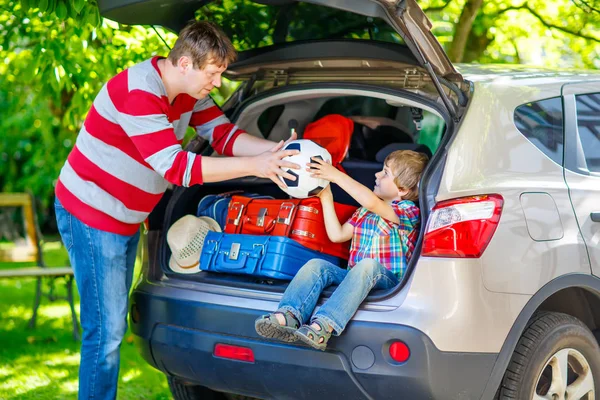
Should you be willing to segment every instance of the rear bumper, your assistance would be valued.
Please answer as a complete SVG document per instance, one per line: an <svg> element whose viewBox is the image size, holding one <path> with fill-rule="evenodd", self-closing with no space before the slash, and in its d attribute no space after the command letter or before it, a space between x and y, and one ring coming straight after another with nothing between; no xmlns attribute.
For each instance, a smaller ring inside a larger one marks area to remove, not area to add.
<svg viewBox="0 0 600 400"><path fill-rule="evenodd" d="M396 324L371 323L352 321L342 336L332 338L327 352L316 351L298 344L291 345L262 339L254 330L254 320L264 312L243 308L210 304L178 298L175 290L168 298L137 289L132 295L131 326L144 358L165 374L217 390L267 399L306 399L318 397L341 399L480 399L498 354L480 353L452 353L439 351L425 334L413 328ZM216 343L248 347L254 351L255 363L250 363L219 358L212 356ZM389 356L388 347L393 340L402 340L411 349L411 356L404 364L395 363Z"/></svg>

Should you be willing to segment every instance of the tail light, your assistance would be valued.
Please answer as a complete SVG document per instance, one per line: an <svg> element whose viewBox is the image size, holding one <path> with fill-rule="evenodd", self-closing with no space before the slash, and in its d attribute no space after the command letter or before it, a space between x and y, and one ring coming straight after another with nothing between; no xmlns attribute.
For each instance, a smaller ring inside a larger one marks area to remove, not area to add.
<svg viewBox="0 0 600 400"><path fill-rule="evenodd" d="M503 197L497 194L489 194L442 201L434 206L432 214L429 218L425 234L422 251L422 256L461 258L477 258L481 256L488 245L497 227L501 215L503 204Z"/></svg>
<svg viewBox="0 0 600 400"><path fill-rule="evenodd" d="M229 359L253 363L255 362L255 358L252 349L244 347L232 345L217 343L215 346L213 354L216 357Z"/></svg>

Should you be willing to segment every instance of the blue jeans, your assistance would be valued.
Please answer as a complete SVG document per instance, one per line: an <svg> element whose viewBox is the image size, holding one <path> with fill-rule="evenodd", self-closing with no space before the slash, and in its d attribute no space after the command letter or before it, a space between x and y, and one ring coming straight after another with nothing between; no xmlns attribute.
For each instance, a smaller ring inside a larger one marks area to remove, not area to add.
<svg viewBox="0 0 600 400"><path fill-rule="evenodd" d="M116 399L120 358L119 353L121 343L127 328L128 296L132 282L139 232L131 236L124 236L95 229L83 223L63 208L58 199L54 203L59 232L68 252L80 296L80 317L83 330L79 376L79 399Z"/></svg>
<svg viewBox="0 0 600 400"><path fill-rule="evenodd" d="M335 284L339 285L332 295L313 317L326 323L332 328L335 335L341 334L349 321L372 289L388 289L398 284L398 280L395 275L374 259L364 259L359 262L350 270L343 269L327 261L320 259L313 259L306 263L295 276L287 288L278 308L279 311L289 311L303 324L308 323L310 317L323 290L329 286Z"/></svg>

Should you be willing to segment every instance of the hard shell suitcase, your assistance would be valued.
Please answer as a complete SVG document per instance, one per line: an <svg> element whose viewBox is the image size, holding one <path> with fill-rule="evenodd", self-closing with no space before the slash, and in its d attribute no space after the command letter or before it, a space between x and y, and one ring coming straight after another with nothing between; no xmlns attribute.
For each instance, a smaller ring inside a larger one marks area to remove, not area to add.
<svg viewBox="0 0 600 400"><path fill-rule="evenodd" d="M295 240L306 247L320 252L338 257L347 260L349 256L350 241L339 243L335 243L330 241L327 235L323 214L321 202L318 198L310 198L302 200L299 206L292 223L289 237ZM357 208L353 206L338 203L334 203L335 212L342 226L353 215Z"/></svg>
<svg viewBox="0 0 600 400"><path fill-rule="evenodd" d="M233 196L230 205L225 228L225 233L235 233L261 235L282 236L290 237L308 248L337 257L348 259L350 242L334 243L329 240L326 231L320 199L314 197L305 199L274 200L252 199L242 196ZM357 207L334 203L336 214L342 225L352 216Z"/></svg>
<svg viewBox="0 0 600 400"><path fill-rule="evenodd" d="M198 204L197 208L196 217L206 216L215 219L221 228L224 229L227 217L229 206L233 195L242 195L249 198L274 199L272 198L274 197L252 193L246 193L241 190L235 190L237 191L226 192L218 194L211 194L203 197Z"/></svg>
<svg viewBox="0 0 600 400"><path fill-rule="evenodd" d="M205 240L200 259L200 269L206 271L247 275L284 280L291 280L302 266L311 259L318 258L329 261L339 266L342 262L339 258L318 253L303 246L290 238L278 236L231 234L209 231Z"/></svg>
<svg viewBox="0 0 600 400"><path fill-rule="evenodd" d="M252 199L245 196L233 196L229 206L226 224L224 231L227 233L235 233L261 235L284 236L289 236L291 229L291 222L301 200L296 199L282 200L276 199L272 200L266 199Z"/></svg>

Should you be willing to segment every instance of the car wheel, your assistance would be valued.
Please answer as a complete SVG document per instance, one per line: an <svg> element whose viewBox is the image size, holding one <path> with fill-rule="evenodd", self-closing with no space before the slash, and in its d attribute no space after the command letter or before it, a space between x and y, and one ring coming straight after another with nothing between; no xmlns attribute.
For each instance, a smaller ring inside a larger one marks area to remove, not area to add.
<svg viewBox="0 0 600 400"><path fill-rule="evenodd" d="M175 400L258 400L249 397L226 393L217 392L203 386L186 383L171 377L167 377L170 390Z"/></svg>
<svg viewBox="0 0 600 400"><path fill-rule="evenodd" d="M580 320L567 314L548 312L541 312L534 315L521 337L514 352L500 387L500 400L560 400L595 400L595 387L600 387L600 348L591 331Z"/></svg>

